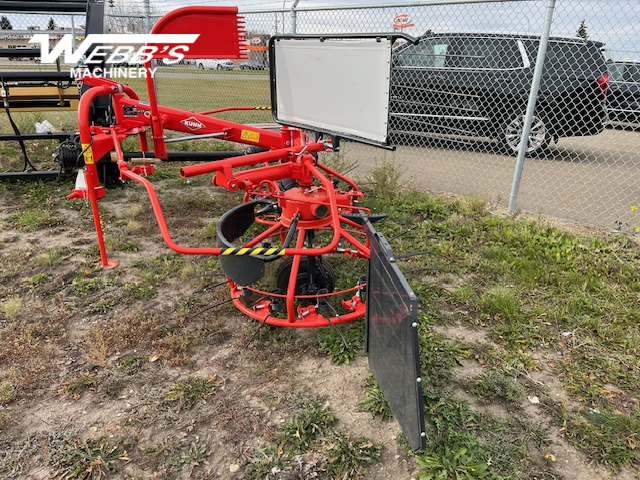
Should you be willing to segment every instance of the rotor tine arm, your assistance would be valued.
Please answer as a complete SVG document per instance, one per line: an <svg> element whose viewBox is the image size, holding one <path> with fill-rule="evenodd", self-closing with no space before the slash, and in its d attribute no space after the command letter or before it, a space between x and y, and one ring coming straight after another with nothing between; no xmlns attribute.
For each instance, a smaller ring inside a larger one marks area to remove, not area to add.
<svg viewBox="0 0 640 480"><path fill-rule="evenodd" d="M293 258L289 279L289 283L287 289L287 297L286 297L288 321L291 323L295 322L295 291L301 258L301 255L294 255ZM296 245L296 249L302 249L306 235L306 229L299 229Z"/></svg>

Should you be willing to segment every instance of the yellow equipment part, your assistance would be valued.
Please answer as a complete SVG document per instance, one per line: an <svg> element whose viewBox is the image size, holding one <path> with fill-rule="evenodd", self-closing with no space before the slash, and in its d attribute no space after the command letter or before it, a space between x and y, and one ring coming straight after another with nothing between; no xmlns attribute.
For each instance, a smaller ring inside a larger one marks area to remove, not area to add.
<svg viewBox="0 0 640 480"><path fill-rule="evenodd" d="M79 99L79 93L76 85L74 84L67 87L61 87L53 85L43 86L11 86L7 89L9 95L2 100L9 102L11 112L65 111L77 111Z"/></svg>

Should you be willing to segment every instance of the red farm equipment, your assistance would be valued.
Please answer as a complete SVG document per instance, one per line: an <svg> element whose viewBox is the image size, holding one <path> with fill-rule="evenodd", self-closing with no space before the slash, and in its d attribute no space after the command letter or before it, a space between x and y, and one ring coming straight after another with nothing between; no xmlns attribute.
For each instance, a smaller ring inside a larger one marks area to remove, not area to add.
<svg viewBox="0 0 640 480"><path fill-rule="evenodd" d="M153 79L149 75L146 80L150 102L142 102L130 86L90 74L78 79L88 88L81 97L78 113L78 124L84 162L85 189L74 190L69 198L88 198L92 208L102 264L106 269L118 264L107 256L97 202L106 193L99 182L96 162L114 152L121 178L139 183L146 189L164 240L169 248L182 254L219 255L234 303L244 314L267 324L292 327L317 327L351 321L366 314L361 293L365 287L364 280L343 288L336 288L336 274L326 260L327 255L367 259L371 250L362 225L370 213L357 203L363 196L355 182L319 162L315 153L332 150L338 139L311 141L302 130L285 125L276 132L220 119L212 116L229 108L196 113L158 105ZM244 191L244 203L226 213L218 223L218 247L188 247L177 245L172 239L153 185L146 177L157 165L170 158L165 139L165 130L215 137L256 147L257 152L184 167L179 171L184 178L215 173L212 183L233 192ZM235 7L184 7L169 13L154 26L151 34L177 34L203 32L189 49L186 58L244 58L244 24ZM112 125L101 126L90 123L90 107L95 98L110 96L113 110ZM265 263L280 261L274 285L265 290L253 285L264 275ZM139 139L140 156L129 165L120 143L131 135ZM242 302L250 291L263 298L250 306ZM153 151L146 136L150 129ZM340 298L336 308L329 300ZM153 59L167 58L159 52ZM145 62L145 68L151 69L151 60Z"/></svg>
<svg viewBox="0 0 640 480"><path fill-rule="evenodd" d="M79 79L87 88L80 99L78 121L86 187L74 190L68 198L86 198L91 205L103 268L112 268L118 264L107 256L97 201L106 194L98 179L98 164L115 158L121 179L134 181L145 187L166 246L181 254L219 256L233 302L240 311L263 324L288 327L329 327L367 315L367 341L371 370L385 392L414 450L424 448L425 437L417 330L417 300L396 264L388 243L370 225L379 217L358 204L363 195L354 181L318 161L318 152L336 151L341 137L387 148L388 89L392 40L399 34L347 37L346 48L337 48L338 37L316 37L308 48L301 36L272 37L269 43L272 105L279 132L214 117L229 107L197 113L158 105L153 78L146 77L150 102L142 102L132 88L112 80L87 74ZM232 192L243 192L243 202L220 217L217 226L218 246L190 247L178 245L171 236L154 186L146 177L165 161L197 159L206 163L184 166L180 171L183 178L214 173L212 184ZM152 35L203 32L189 48L186 58L243 58L243 21L234 7L185 7L169 13L154 26ZM251 146L244 152L201 152L184 156L167 151L166 130L202 137L213 137ZM93 100L106 97L111 99L112 111L108 124L90 121ZM351 286L337 278L328 258L339 259L342 269L350 271ZM140 152L123 152L121 145L125 137L137 136ZM347 263L367 264L360 277ZM267 265L272 264L275 278L265 286ZM317 132L316 142L309 139L305 130ZM319 88L332 81L336 82L318 95ZM144 65L148 71L152 66L150 59ZM164 58L161 52L154 59Z"/></svg>

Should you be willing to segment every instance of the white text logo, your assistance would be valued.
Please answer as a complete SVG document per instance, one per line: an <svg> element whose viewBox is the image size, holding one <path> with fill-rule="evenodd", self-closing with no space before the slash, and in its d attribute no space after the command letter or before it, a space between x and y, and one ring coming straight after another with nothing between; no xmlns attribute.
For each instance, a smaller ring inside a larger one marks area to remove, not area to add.
<svg viewBox="0 0 640 480"><path fill-rule="evenodd" d="M40 44L41 62L52 64L64 56L64 64L78 64L84 56L84 65L99 64L106 60L107 64L127 63L132 64L141 64L152 59L156 56L162 56L164 64L175 64L182 60L189 49L188 44L194 43L200 34L96 34L88 35L84 41L73 51L73 42L71 33L64 35L55 46L49 50L49 34L35 34L28 42ZM92 45L97 45L87 57L86 54ZM134 47L135 43L144 45L138 48ZM114 44L119 46L109 45L102 44Z"/></svg>
<svg viewBox="0 0 640 480"><path fill-rule="evenodd" d="M200 122L196 117L193 116L186 119L181 120L180 122L188 128L193 131L196 131L205 128L205 125Z"/></svg>

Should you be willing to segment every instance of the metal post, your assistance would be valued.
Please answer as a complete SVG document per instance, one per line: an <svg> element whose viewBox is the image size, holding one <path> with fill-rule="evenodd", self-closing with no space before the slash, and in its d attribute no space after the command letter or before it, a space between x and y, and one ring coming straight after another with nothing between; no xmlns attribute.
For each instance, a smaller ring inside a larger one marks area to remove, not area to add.
<svg viewBox="0 0 640 480"><path fill-rule="evenodd" d="M72 47L71 45L72 52L75 52L76 48L76 35L74 19L74 15L72 13L71 18L71 27L72 43Z"/></svg>
<svg viewBox="0 0 640 480"><path fill-rule="evenodd" d="M145 33L150 33L151 29L150 7L150 0L143 0L144 16L144 23Z"/></svg>
<svg viewBox="0 0 640 480"><path fill-rule="evenodd" d="M548 0L546 8L543 27L533 77L523 128L513 180L508 209L511 212L515 210L517 201L518 192L522 174L531 126L536 104L546 53L552 20L555 4L555 0Z"/></svg>
<svg viewBox="0 0 640 480"><path fill-rule="evenodd" d="M297 13L296 8L300 0L295 0L292 6L291 11L291 25L292 23L291 29L291 33L296 35L297 31Z"/></svg>

